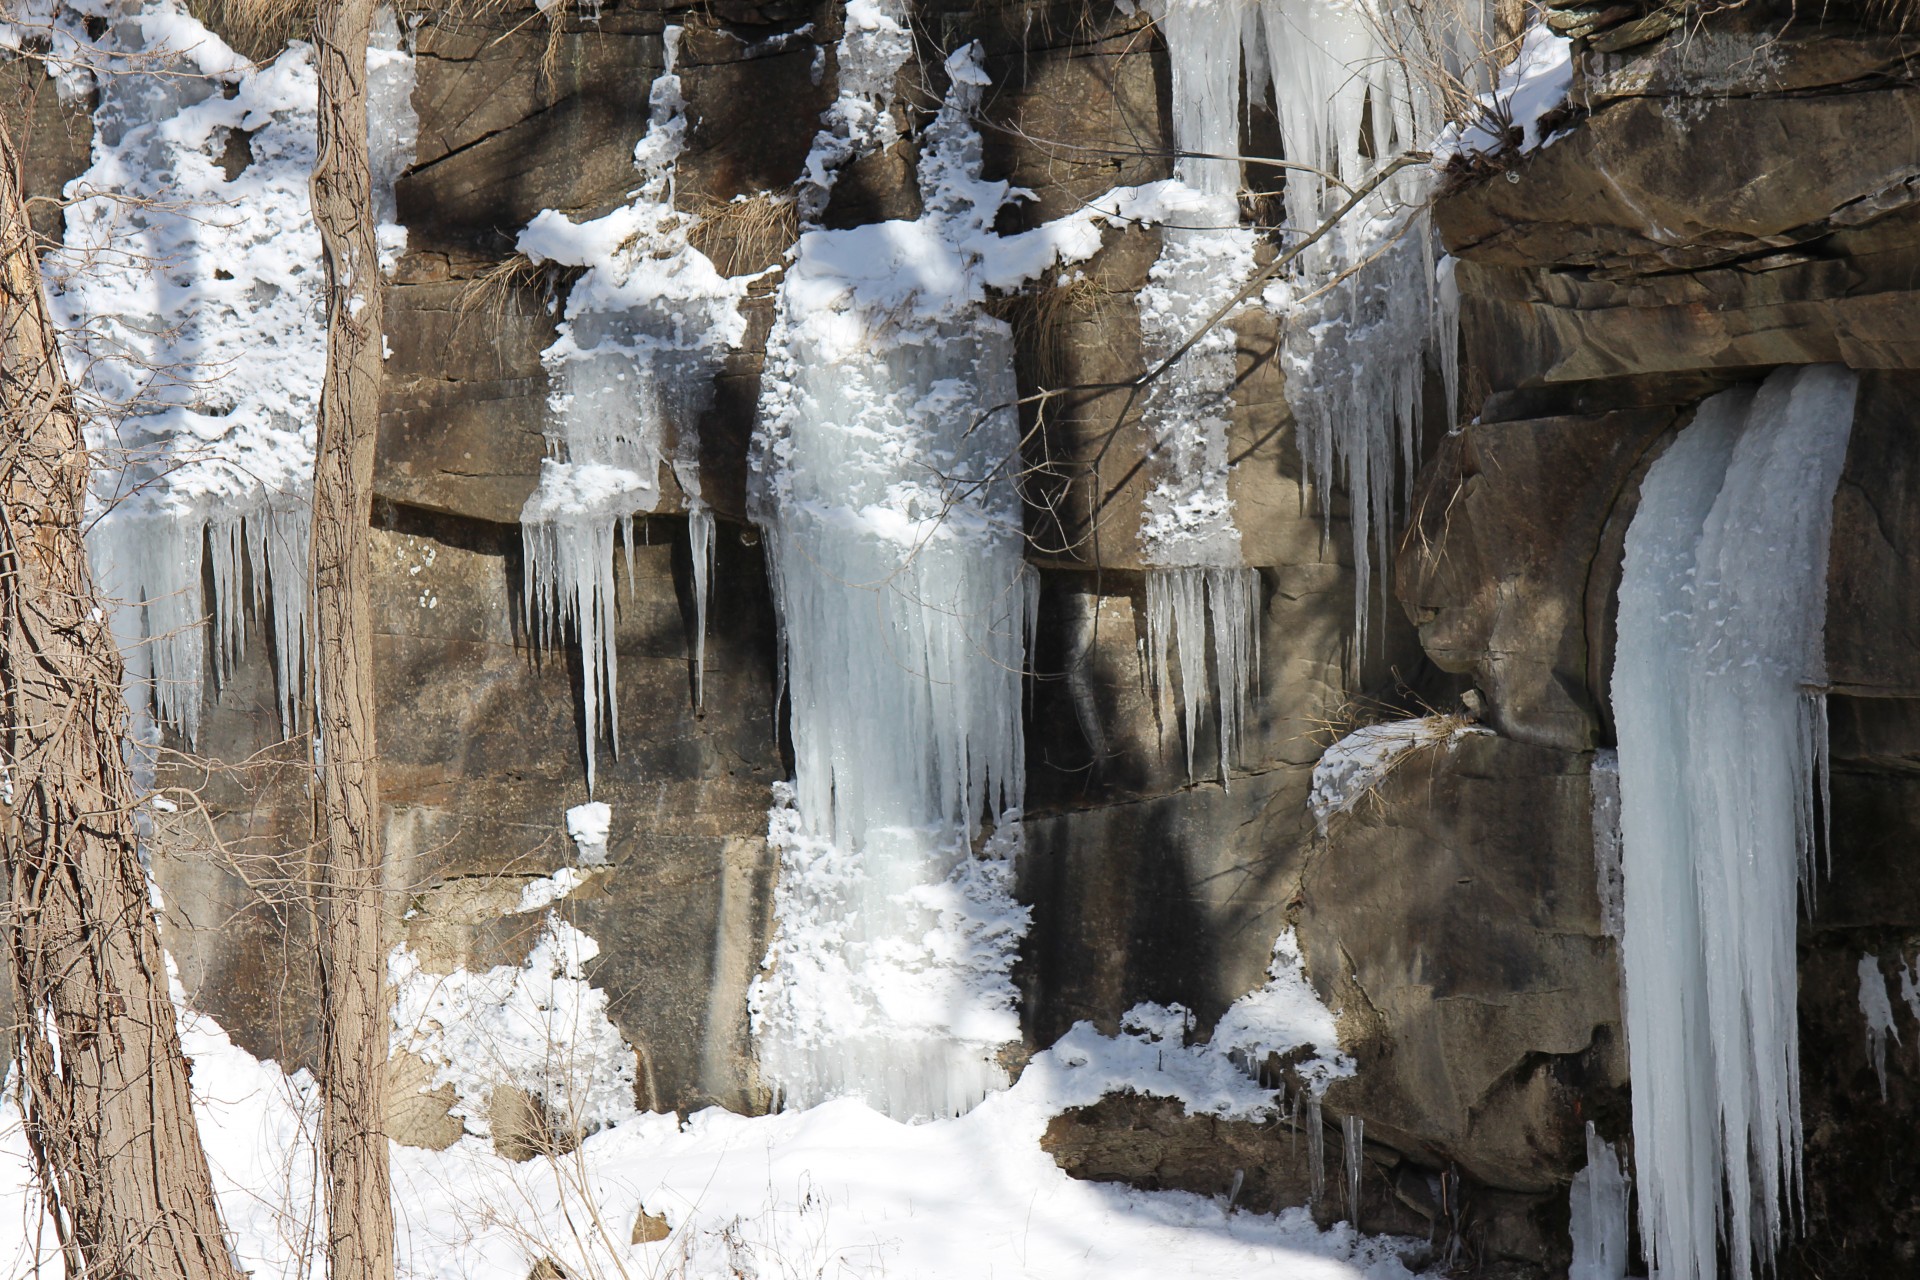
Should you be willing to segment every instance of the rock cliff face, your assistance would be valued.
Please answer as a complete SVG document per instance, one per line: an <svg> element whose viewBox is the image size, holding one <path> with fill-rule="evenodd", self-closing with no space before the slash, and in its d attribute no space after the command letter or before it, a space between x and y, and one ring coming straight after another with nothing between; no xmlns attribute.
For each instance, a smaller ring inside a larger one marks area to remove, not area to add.
<svg viewBox="0 0 1920 1280"><path fill-rule="evenodd" d="M1017 977L1029 1051L1086 1018L1109 1030L1137 1001L1181 1002L1206 1026L1261 981L1276 934L1291 924L1359 1071L1328 1094L1325 1116L1366 1119L1363 1225L1461 1241L1467 1259L1534 1273L1567 1263L1566 1184L1585 1160L1584 1124L1620 1141L1631 1133L1618 961L1596 894L1589 766L1613 735L1608 699L1614 593L1641 477L1706 394L1780 365L1838 360L1862 372L1860 411L1835 513L1827 651L1832 688L1831 866L1800 935L1808 1213L1784 1275L1904 1275L1914 1266L1920 1078L1910 1020L1881 1102L1854 996L1860 955L1877 954L1891 977L1920 945L1920 436L1920 102L1910 37L1829 11L1822 21L1755 8L1584 35L1563 138L1450 176L1434 210L1463 297L1463 427L1424 440L1392 585L1402 609L1363 654L1352 637L1353 568L1303 488L1270 320L1239 323L1231 489L1248 563L1261 567L1259 703L1232 786L1188 781L1179 734L1147 693L1139 522L1148 436L1117 384L1143 368L1135 298L1158 249L1153 230L1113 229L1079 278L995 301L1015 330L1022 392L1071 388L1027 413L1028 531L1042 592L1029 707L1028 833L1018 889L1034 916ZM596 217L624 201L668 22L685 27L678 60L692 124L676 197L722 270L740 276L778 264L793 238L791 194L833 89L839 5L725 0L685 9L605 0L595 21L503 3L418 28L419 150L397 193L411 245L393 281L373 546L383 792L399 930L432 970L519 962L539 919L510 913L521 885L568 860L563 811L586 800L578 659L530 645L517 521L542 459L547 347L567 278L513 256L514 235L543 208ZM692 700L693 565L679 497L645 521L618 579L621 752L601 756L595 797L613 805L612 871L561 908L603 947L589 973L644 1062L648 1106L766 1108L747 1026L746 993L769 942L773 864L765 838L771 784L790 775L766 568L746 512L747 458L772 295L765 280L749 292L750 331L699 428L701 489L721 518L703 709ZM1035 193L1002 221L1034 227L1109 189L1170 172L1169 74L1163 45L1144 12L1075 0L965 5L946 0L913 7L919 51L896 85L903 140L847 170L824 216L829 227L917 215L915 134L939 99L943 53L972 38L986 46L988 172ZM241 669L211 697L197 753L170 753L161 782L196 796L164 823L158 865L187 994L255 1052L300 1063L314 1046L311 959L301 898L311 805L297 756L283 745L259 635ZM1075 1173L1218 1193L1247 1173L1247 1204L1304 1201L1303 1155L1291 1132L1184 1118L1176 1106L1113 1098L1054 1127L1056 1156ZM1494 733L1419 753L1320 833L1306 804L1315 760L1353 713L1450 709L1471 686ZM53 194L84 165L87 118L40 86L27 151L36 189ZM421 1141L447 1141L444 1115L395 1121ZM1215 776L1203 724L1198 778Z"/></svg>

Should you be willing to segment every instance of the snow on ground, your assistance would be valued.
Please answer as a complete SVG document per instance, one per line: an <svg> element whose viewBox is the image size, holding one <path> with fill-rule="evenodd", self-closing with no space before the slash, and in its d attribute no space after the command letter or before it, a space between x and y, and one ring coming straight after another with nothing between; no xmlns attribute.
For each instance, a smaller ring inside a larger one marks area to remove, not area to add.
<svg viewBox="0 0 1920 1280"><path fill-rule="evenodd" d="M1252 1118L1274 1115L1279 1098L1230 1063L1228 1050L1315 1044L1322 1052L1301 1071L1312 1082L1352 1071L1332 1046L1333 1018L1306 986L1290 936L1276 944L1272 982L1235 1005L1210 1044L1184 1045L1187 1014L1177 1007L1142 1006L1111 1039L1082 1023L1031 1062L1015 1084L957 1120L907 1126L845 1098L798 1112L751 1118L712 1108L687 1117L643 1112L589 1136L575 1153L513 1164L474 1134L441 1152L395 1146L393 1171L400 1275L406 1280L524 1280L540 1258L554 1258L575 1280L814 1277L1036 1277L1044 1280L1262 1276L1283 1280L1397 1280L1410 1274L1397 1257L1408 1241L1356 1235L1345 1223L1322 1233L1301 1208L1273 1216L1235 1211L1218 1198L1071 1180L1038 1145L1051 1116L1125 1089L1182 1099L1189 1111ZM322 1247L313 1223L316 1089L305 1071L289 1075L237 1048L211 1019L188 1013L183 1022L201 1125L241 1264L259 1280L309 1275ZM19 1113L11 1097L0 1105L0 1222L21 1224L16 1244L0 1231L0 1275L26 1275L37 1256L50 1280L61 1274L51 1231L38 1232ZM665 1240L633 1244L636 1220L644 1210L672 1228Z"/></svg>

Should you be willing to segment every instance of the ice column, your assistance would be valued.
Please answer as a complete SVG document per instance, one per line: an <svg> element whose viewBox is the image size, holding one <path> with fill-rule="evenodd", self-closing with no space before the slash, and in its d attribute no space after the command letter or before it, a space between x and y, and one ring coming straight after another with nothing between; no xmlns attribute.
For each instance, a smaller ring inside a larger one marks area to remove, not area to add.
<svg viewBox="0 0 1920 1280"><path fill-rule="evenodd" d="M305 682L308 488L325 345L318 243L307 204L318 96L310 48L296 41L268 65L256 66L233 52L172 0L119 14L95 41L76 25L68 33L77 59L111 59L111 74L98 75L93 164L75 183L75 192L102 192L69 205L64 246L48 256L49 292L85 410L94 465L89 543L103 593L117 603L111 625L125 652L137 735L150 739L167 722L191 741L197 735L205 668L225 679L241 655L249 574L253 604L269 616L283 728L290 733ZM389 16L369 57L370 130L387 218L392 178L411 157L411 61ZM203 599L203 565L213 590Z"/></svg>
<svg viewBox="0 0 1920 1280"><path fill-rule="evenodd" d="M1570 1232L1574 1254L1568 1280L1625 1280L1628 1264L1628 1231L1629 1183L1614 1147L1599 1137L1591 1121L1586 1125L1587 1166L1574 1177L1570 1189Z"/></svg>
<svg viewBox="0 0 1920 1280"><path fill-rule="evenodd" d="M1347 1221L1358 1230L1360 1222L1359 1213L1364 1168L1363 1164L1364 1118L1356 1115L1342 1118L1343 1148L1343 1167L1347 1204Z"/></svg>
<svg viewBox="0 0 1920 1280"><path fill-rule="evenodd" d="M687 238L693 219L674 210L674 171L688 128L681 82L674 69L681 27L665 31L665 71L652 82L650 130L635 147L634 161L641 180L629 204L597 220L576 224L554 210L543 211L522 233L517 244L533 260L587 268L570 291L558 338L542 355L553 386L546 432L550 453L521 515L528 579L529 630L552 646L571 627L581 650L587 784L593 786L598 741L603 733L618 749L613 554L616 529L631 550L633 517L659 507L662 463L670 465L686 500L697 593L696 690L703 692L704 640L713 535L712 514L701 497L696 432L725 353L745 336L739 305L750 281L725 277Z"/></svg>
<svg viewBox="0 0 1920 1280"><path fill-rule="evenodd" d="M1237 362L1234 332L1223 324L1209 330L1150 386L1143 414L1151 439L1153 485L1146 496L1140 538L1146 573L1150 678L1165 708L1173 690L1173 665L1178 669L1187 768L1190 778L1202 704L1210 693L1217 721L1220 777L1227 780L1258 673L1259 580L1257 571L1244 566L1228 488L1228 415ZM1255 233L1239 224L1239 119L1240 50L1246 9L1237 3L1174 3L1156 14L1170 50L1177 180L1201 196L1178 222L1162 230L1162 250L1138 302L1143 344L1150 369L1178 351L1241 287L1254 267ZM1208 677L1209 629L1215 665Z"/></svg>
<svg viewBox="0 0 1920 1280"><path fill-rule="evenodd" d="M778 789L769 834L780 858L775 937L750 1001L762 1072L793 1108L852 1093L901 1120L957 1114L1006 1081L995 1054L1019 1033L1009 972L1027 917L1009 894L1023 788L1022 677L1035 596L1009 464L1019 451L1010 330L980 309L979 254L1007 188L979 180L980 142L967 120L986 81L971 45L947 62L954 90L925 135L919 174L925 213L919 220L803 234L785 281L769 348L755 457L755 518L762 523L779 614L796 778Z"/></svg>
<svg viewBox="0 0 1920 1280"><path fill-rule="evenodd" d="M1883 1103L1887 1097L1886 1056L1889 1035L1898 1043L1899 1037L1885 978L1880 969L1877 956L1867 954L1862 956L1857 969L1859 984L1859 1006L1866 1025L1868 1056L1875 1070Z"/></svg>
<svg viewBox="0 0 1920 1280"><path fill-rule="evenodd" d="M1712 1280L1722 1238L1735 1280L1747 1280L1780 1242L1801 1168L1795 950L1796 885L1812 871L1818 766L1824 755L1822 636L1831 506L1851 427L1856 378L1836 365L1778 370L1758 390L1736 389L1711 398L1648 474L1626 542L1612 698L1618 727L1625 910L1623 951L1641 1227L1649 1260L1663 1280Z"/></svg>

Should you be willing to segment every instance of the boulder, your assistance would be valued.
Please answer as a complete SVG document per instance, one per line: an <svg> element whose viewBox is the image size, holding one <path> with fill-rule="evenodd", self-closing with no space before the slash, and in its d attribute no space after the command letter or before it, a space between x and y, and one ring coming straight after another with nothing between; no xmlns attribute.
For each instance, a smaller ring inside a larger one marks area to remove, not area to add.
<svg viewBox="0 0 1920 1280"><path fill-rule="evenodd" d="M1329 1090L1329 1107L1364 1117L1368 1136L1431 1168L1458 1167L1481 1185L1516 1192L1551 1194L1584 1164L1584 1121L1595 1119L1610 1138L1624 1135L1626 1074L1616 947L1602 930L1594 869L1586 755L1516 742L1490 734L1469 734L1452 746L1425 747L1404 759L1355 810L1337 817L1299 873L1298 934L1316 991L1339 1015L1342 1047L1356 1058L1358 1071Z"/></svg>

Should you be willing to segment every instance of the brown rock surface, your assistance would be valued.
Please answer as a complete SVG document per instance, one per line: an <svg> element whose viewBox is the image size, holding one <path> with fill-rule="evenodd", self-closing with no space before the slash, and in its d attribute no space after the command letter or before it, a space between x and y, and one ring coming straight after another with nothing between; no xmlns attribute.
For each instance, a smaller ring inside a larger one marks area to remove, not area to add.
<svg viewBox="0 0 1920 1280"><path fill-rule="evenodd" d="M1649 407L1601 414L1473 424L1446 438L1424 470L1397 566L1399 595L1428 655L1444 669L1469 673L1490 702L1492 725L1517 741L1581 751L1594 745L1600 724L1594 691L1589 685L1588 584L1597 576L1610 590L1612 583L1599 557L1605 533L1623 502L1630 512L1643 455L1675 424L1675 410Z"/></svg>
<svg viewBox="0 0 1920 1280"><path fill-rule="evenodd" d="M1547 1193L1585 1163L1582 1115L1598 1120L1612 1107L1610 1137L1625 1129L1618 1091L1626 1083L1615 946L1602 934L1591 851L1587 756L1471 734L1452 748L1426 748L1400 764L1355 812L1333 819L1326 840L1299 872L1298 933L1316 989L1340 1017L1342 1047L1358 1059L1358 1074L1332 1086L1329 1105L1365 1116L1369 1136L1435 1169L1455 1164L1480 1183L1513 1191Z"/></svg>

